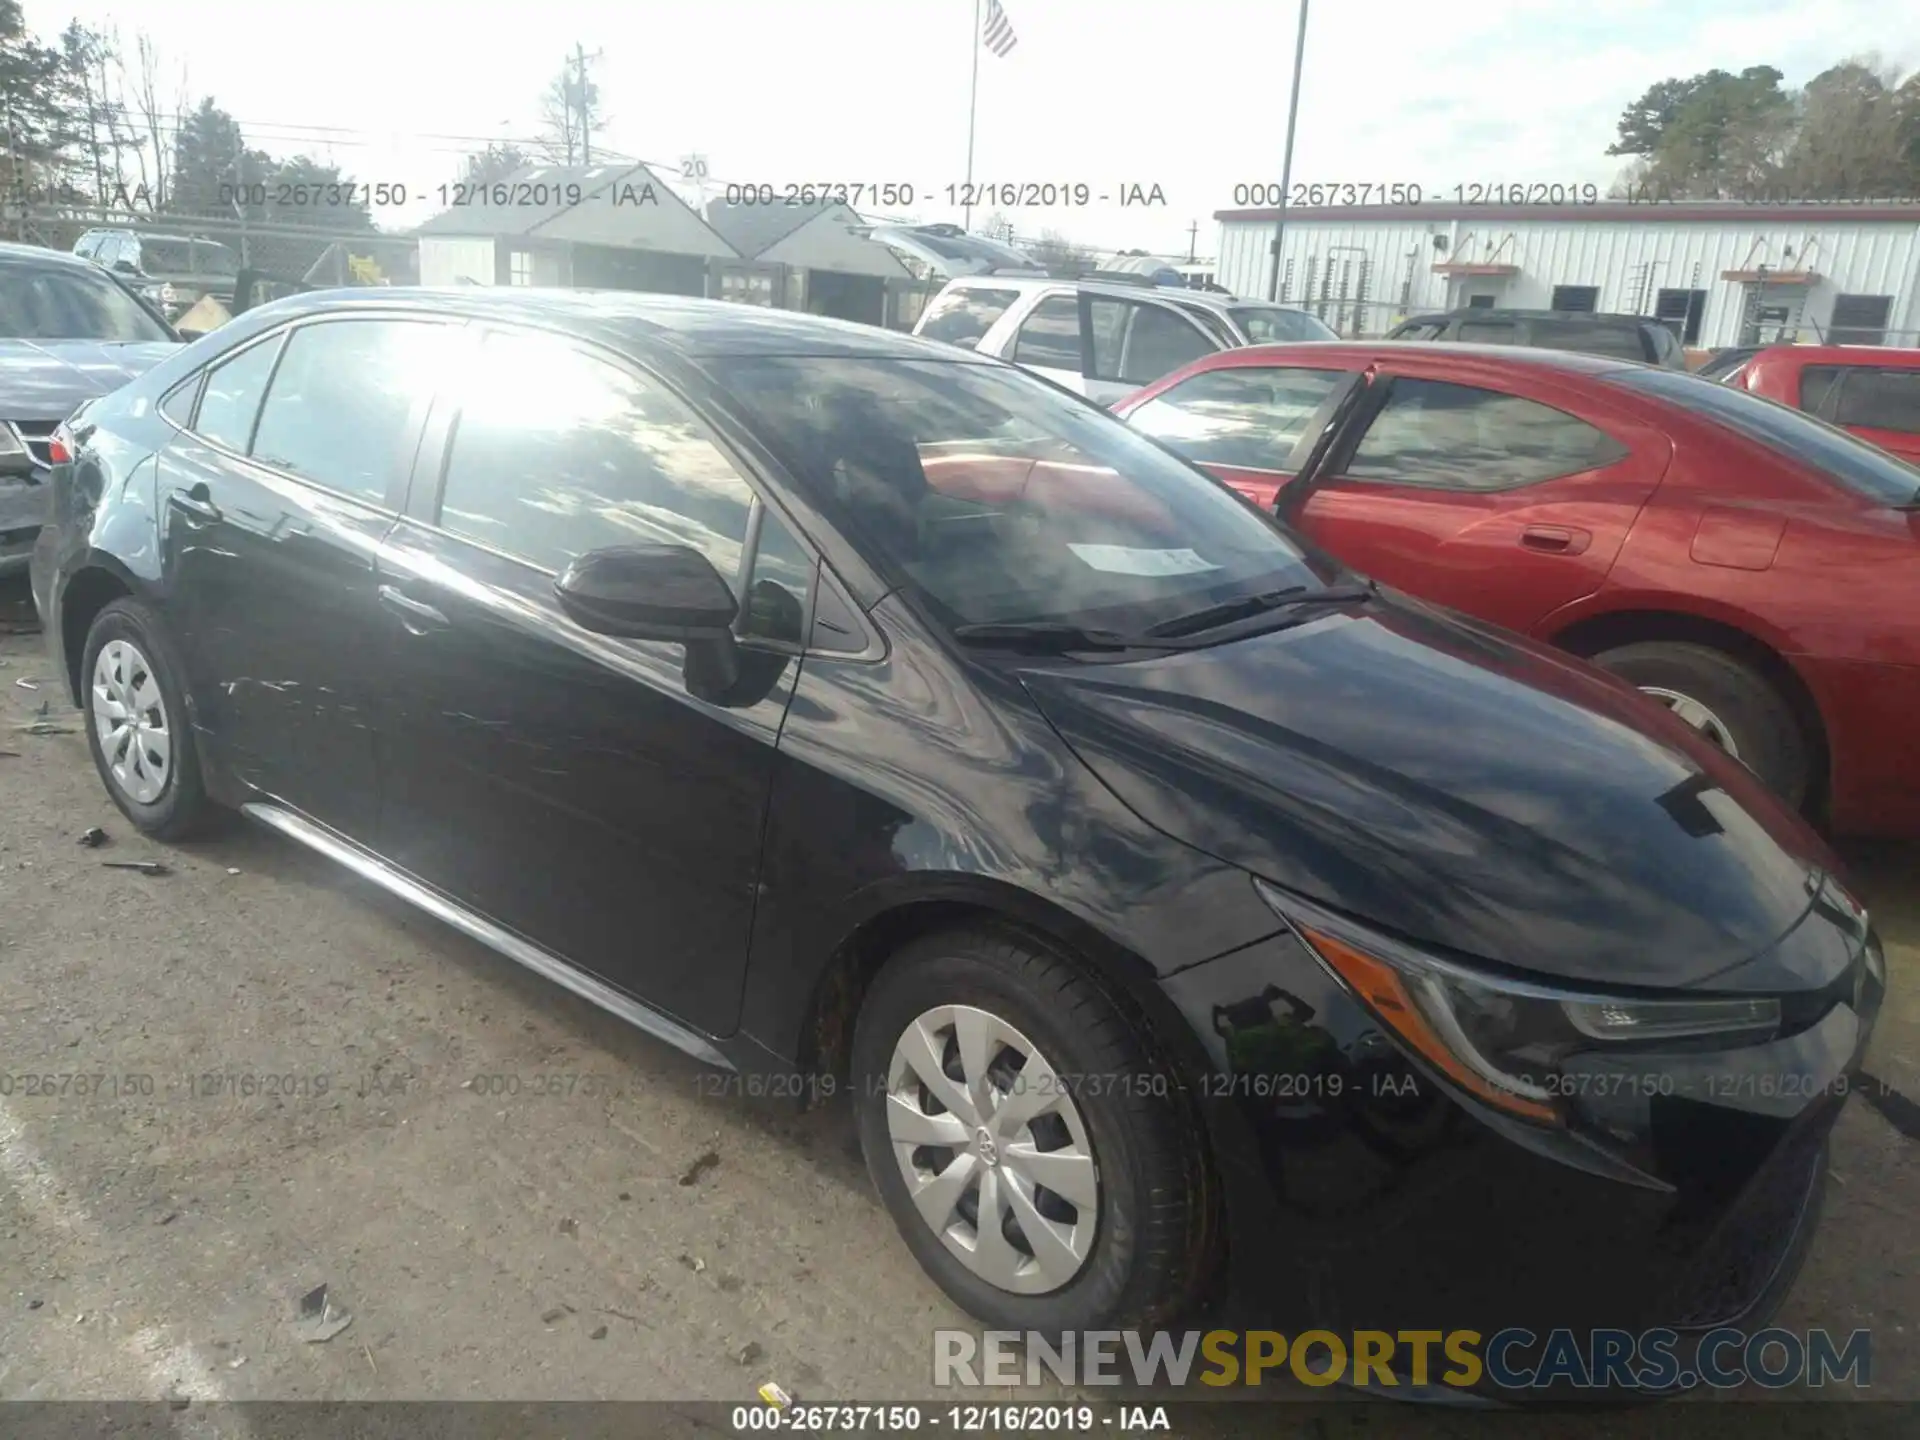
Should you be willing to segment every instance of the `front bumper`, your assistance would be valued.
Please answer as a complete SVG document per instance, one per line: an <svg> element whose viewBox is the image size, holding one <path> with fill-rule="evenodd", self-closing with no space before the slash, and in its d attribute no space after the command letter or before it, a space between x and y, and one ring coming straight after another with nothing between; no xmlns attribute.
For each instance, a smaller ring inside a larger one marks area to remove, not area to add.
<svg viewBox="0 0 1920 1440"><path fill-rule="evenodd" d="M1718 1325L1760 1326L1790 1288L1815 1226L1827 1139L1859 1064L1883 993L1857 936L1852 978L1828 987L1785 1038L1735 1051L1634 1055L1635 1074L1580 1104L1604 1146L1555 1144L1416 1072L1370 1016L1291 934L1170 976L1165 989L1210 1050L1214 1069L1198 1087L1227 1204L1228 1272L1211 1323L1230 1329L1477 1332L1671 1329L1696 1336Z"/></svg>

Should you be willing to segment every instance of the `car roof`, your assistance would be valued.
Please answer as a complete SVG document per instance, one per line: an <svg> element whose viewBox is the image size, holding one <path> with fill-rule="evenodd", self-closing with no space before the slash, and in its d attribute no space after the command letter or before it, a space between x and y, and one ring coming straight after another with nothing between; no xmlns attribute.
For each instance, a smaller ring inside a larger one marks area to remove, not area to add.
<svg viewBox="0 0 1920 1440"><path fill-rule="evenodd" d="M1441 312L1430 312L1411 316L1403 323L1410 324L1464 318L1545 319L1638 327L1659 322L1644 316L1604 312L1559 311L1546 309L1467 307Z"/></svg>
<svg viewBox="0 0 1920 1440"><path fill-rule="evenodd" d="M1234 296L1183 287L1140 284L1093 279L1073 279L1017 274L974 274L956 277L948 282L948 288L1012 289L1020 291L1053 288L1124 298L1152 297L1179 303L1196 303L1215 310L1252 306L1291 310L1295 308L1264 300Z"/></svg>
<svg viewBox="0 0 1920 1440"><path fill-rule="evenodd" d="M1521 369L1536 370L1547 369L1587 375L1650 367L1628 360L1568 351L1500 345L1445 342L1339 340L1287 342L1250 346L1216 352L1191 363L1190 370L1259 365L1284 361L1292 365L1316 361L1351 362L1399 358L1431 360L1440 357L1457 357L1482 370Z"/></svg>
<svg viewBox="0 0 1920 1440"><path fill-rule="evenodd" d="M1786 343L1761 348L1753 354L1752 363L1773 363L1790 357L1796 364L1869 365L1879 368L1920 368L1920 349L1871 345L1825 344L1810 345Z"/></svg>
<svg viewBox="0 0 1920 1440"><path fill-rule="evenodd" d="M726 301L613 290L473 286L465 287L361 287L308 292L285 297L247 312L247 334L300 317L332 313L426 312L477 319L496 319L558 330L623 348L662 348L689 358L732 356L822 356L933 361L987 365L1000 363L951 346L870 325Z"/></svg>
<svg viewBox="0 0 1920 1440"><path fill-rule="evenodd" d="M41 246L0 241L0 262L41 262L51 267L76 267L94 274L97 270L92 261L65 251L52 250Z"/></svg>

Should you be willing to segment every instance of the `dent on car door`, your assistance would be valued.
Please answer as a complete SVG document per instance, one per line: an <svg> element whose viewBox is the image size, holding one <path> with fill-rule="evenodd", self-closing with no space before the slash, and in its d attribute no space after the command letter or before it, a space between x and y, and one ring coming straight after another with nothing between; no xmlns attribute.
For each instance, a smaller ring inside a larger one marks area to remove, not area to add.
<svg viewBox="0 0 1920 1440"><path fill-rule="evenodd" d="M371 838L377 788L371 726L374 642L379 632L373 553L394 521L451 326L422 320L343 318L303 324L248 346L209 370L189 422L160 455L161 543L170 629L186 665L195 718L217 768L243 785L288 804L358 840Z"/></svg>
<svg viewBox="0 0 1920 1440"><path fill-rule="evenodd" d="M1399 374L1383 378L1289 513L1304 532L1345 562L1396 587L1521 631L1600 588L1638 514L1659 483L1671 451L1665 436L1618 413L1578 415L1535 397Z"/></svg>
<svg viewBox="0 0 1920 1440"><path fill-rule="evenodd" d="M761 828L780 726L793 688L815 562L775 512L760 505L740 469L684 403L656 379L558 337L496 330L457 386L457 413L435 419L428 446L446 449L440 495L417 498L380 556L389 678L378 741L385 781L379 823L381 849L393 862L545 949L710 1034L728 1034L736 1020L758 875ZM703 553L747 601L740 624L740 678L723 692L706 685L682 645L592 634L564 614L554 590L556 574L583 552L647 542L682 544Z"/></svg>

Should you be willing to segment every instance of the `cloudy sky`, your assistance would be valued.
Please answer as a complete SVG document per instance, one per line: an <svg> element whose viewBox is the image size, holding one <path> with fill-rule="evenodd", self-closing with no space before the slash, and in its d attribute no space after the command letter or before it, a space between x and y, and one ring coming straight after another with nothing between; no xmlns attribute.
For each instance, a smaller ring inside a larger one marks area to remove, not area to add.
<svg viewBox="0 0 1920 1440"><path fill-rule="evenodd" d="M405 184L413 202L376 219L410 224L436 209L434 190L457 174L463 149L540 132L538 96L579 42L592 54L607 123L598 141L623 154L674 165L691 152L705 155L716 195L724 182L892 184L914 187L913 219L960 219L946 189L965 180L974 0L692 0L681 5L542 0L537 4L400 0L244 5L216 0L25 0L29 23L48 36L71 19L155 38L173 91L182 65L191 96L211 95L270 154L312 153L363 180ZM1795 84L1837 60L1869 52L1901 70L1920 66L1920 5L1856 0L1317 0L1312 4L1294 169L1295 182L1415 183L1433 195L1467 182L1612 181L1621 163L1605 156L1620 110L1652 82L1670 75L1772 62ZM1213 211L1231 205L1235 185L1279 178L1296 14L1290 0L1004 0L1019 43L1008 58L980 55L975 181L1086 184L1094 196L1159 185L1165 205L1008 210L1020 235L1055 229L1096 247L1186 252L1194 221L1201 255L1213 248Z"/></svg>

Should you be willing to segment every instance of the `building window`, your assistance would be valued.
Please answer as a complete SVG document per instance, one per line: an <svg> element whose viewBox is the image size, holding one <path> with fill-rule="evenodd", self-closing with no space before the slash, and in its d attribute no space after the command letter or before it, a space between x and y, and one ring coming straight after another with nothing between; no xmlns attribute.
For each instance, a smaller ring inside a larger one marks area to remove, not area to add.
<svg viewBox="0 0 1920 1440"><path fill-rule="evenodd" d="M527 251L513 251L509 257L509 284L515 286L529 286L533 284L533 256Z"/></svg>
<svg viewBox="0 0 1920 1440"><path fill-rule="evenodd" d="M1892 297L1881 295L1843 295L1836 296L1827 339L1831 344L1881 345L1885 343L1887 326L1892 306Z"/></svg>
<svg viewBox="0 0 1920 1440"><path fill-rule="evenodd" d="M1592 313L1598 309L1599 286L1557 285L1552 290L1550 308L1555 312Z"/></svg>
<svg viewBox="0 0 1920 1440"><path fill-rule="evenodd" d="M1483 309L1490 309L1495 307L1496 301L1496 296L1492 294L1475 294L1468 297L1468 308Z"/></svg>
<svg viewBox="0 0 1920 1440"><path fill-rule="evenodd" d="M737 271L728 271L721 276L721 299L738 303L751 304L770 308L774 305L772 277L768 274Z"/></svg>
<svg viewBox="0 0 1920 1440"><path fill-rule="evenodd" d="M1705 289L1686 289L1664 288L1657 291L1655 316L1685 345L1697 345L1699 338L1707 295Z"/></svg>

